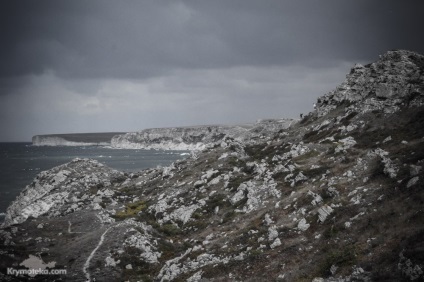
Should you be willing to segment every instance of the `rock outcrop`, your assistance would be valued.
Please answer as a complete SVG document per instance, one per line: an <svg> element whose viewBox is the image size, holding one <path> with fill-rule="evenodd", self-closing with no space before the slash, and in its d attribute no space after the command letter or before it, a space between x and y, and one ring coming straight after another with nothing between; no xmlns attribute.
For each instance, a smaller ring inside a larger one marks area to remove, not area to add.
<svg viewBox="0 0 424 282"><path fill-rule="evenodd" d="M29 218L36 218L41 215L48 216L55 216L64 215L84 208L86 204L96 207L99 201L102 197L111 197L114 193L112 183L121 177L124 177L124 173L109 168L94 160L86 159L75 159L69 163L54 168L50 170L39 173L32 183L26 187L12 204L8 208L3 226L8 226L21 223L25 221Z"/></svg>
<svg viewBox="0 0 424 282"><path fill-rule="evenodd" d="M316 105L316 110L319 116L323 116L341 105L343 105L351 110L355 110L355 107L359 107L362 112L366 111L381 110L386 113L394 113L403 106L420 106L423 102L422 98L424 91L422 80L424 64L424 56L410 51L402 50L390 51L380 57L378 61L364 66L359 64L355 65L347 76L345 81L333 91L319 98Z"/></svg>
<svg viewBox="0 0 424 282"><path fill-rule="evenodd" d="M16 266L36 255L56 268L67 268L68 274L40 278L80 281L94 278L98 281L399 281L420 281L424 279L423 239L424 235L423 207L424 191L424 72L422 56L408 51L390 51L375 63L364 67L356 66L342 85L319 99L316 110L284 130L264 133L264 137L249 143L237 138L212 138L218 131L211 130L209 137L215 143L187 159L175 162L169 167L149 169L131 174L120 173L90 160L76 160L41 174L22 193L8 209L6 222L0 230L0 280L25 279L8 275L4 269ZM197 144L199 139L194 138L180 139L178 144Z"/></svg>

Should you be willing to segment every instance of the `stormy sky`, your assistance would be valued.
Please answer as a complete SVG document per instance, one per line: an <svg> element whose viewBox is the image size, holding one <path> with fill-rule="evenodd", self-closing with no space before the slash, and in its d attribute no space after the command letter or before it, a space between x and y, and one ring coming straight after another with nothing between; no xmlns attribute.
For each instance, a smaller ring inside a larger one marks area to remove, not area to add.
<svg viewBox="0 0 424 282"><path fill-rule="evenodd" d="M309 113L316 98L340 85L354 63L368 63L378 59L378 55L392 49L407 49L424 53L423 18L424 1L354 0L196 0L189 1L167 0L112 1L104 0L40 0L34 1L0 0L0 141L28 141L36 134L83 132L136 131L144 128L208 124L229 124L253 122L261 118L299 117L299 113Z"/></svg>

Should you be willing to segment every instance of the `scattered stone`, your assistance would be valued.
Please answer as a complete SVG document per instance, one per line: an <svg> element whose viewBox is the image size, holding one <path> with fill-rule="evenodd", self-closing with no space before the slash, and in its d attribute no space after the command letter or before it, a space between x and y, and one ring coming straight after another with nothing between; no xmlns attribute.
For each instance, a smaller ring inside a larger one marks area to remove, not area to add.
<svg viewBox="0 0 424 282"><path fill-rule="evenodd" d="M419 180L419 178L420 177L416 176L412 178L408 181L407 186L407 188L409 188L416 184Z"/></svg>

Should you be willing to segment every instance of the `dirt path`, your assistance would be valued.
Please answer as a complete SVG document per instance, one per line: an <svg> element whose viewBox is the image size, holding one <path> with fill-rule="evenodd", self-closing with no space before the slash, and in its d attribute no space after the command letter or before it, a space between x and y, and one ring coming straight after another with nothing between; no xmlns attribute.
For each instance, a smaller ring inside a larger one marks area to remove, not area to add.
<svg viewBox="0 0 424 282"><path fill-rule="evenodd" d="M91 281L90 277L90 273L88 271L89 266L92 258L99 248L103 243L106 233L112 228L110 227L105 230L105 231L101 236L99 241L97 245L91 253L87 259L83 267L83 273L85 274L87 281Z"/></svg>

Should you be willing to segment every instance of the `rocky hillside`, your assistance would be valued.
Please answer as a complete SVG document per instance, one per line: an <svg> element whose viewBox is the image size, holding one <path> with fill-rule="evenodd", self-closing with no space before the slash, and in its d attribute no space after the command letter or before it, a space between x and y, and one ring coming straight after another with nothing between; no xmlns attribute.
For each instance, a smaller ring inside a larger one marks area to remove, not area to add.
<svg viewBox="0 0 424 282"><path fill-rule="evenodd" d="M190 127L160 128L146 129L139 132L134 132L115 136L112 140L112 146L116 148L137 149L150 149L173 150L203 150L209 146L221 141L225 138L232 138L240 142L252 144L259 142L264 138L277 131L288 128L296 120L290 119L270 119L266 120L260 120L253 124L247 124L231 126L217 125L195 126Z"/></svg>
<svg viewBox="0 0 424 282"><path fill-rule="evenodd" d="M78 159L40 174L8 209L5 223L0 231L0 280L15 281L29 278L7 275L7 267L20 268L32 266L28 261L44 268L67 269L67 276L37 276L32 279L59 279L70 281L179 281L421 281L424 277L424 125L424 57L409 51L390 51L376 62L365 66L355 66L342 84L333 91L318 99L316 110L288 128L268 134L259 142L251 144L226 136L205 150L165 168L156 168L129 174L112 170L94 161Z"/></svg>

